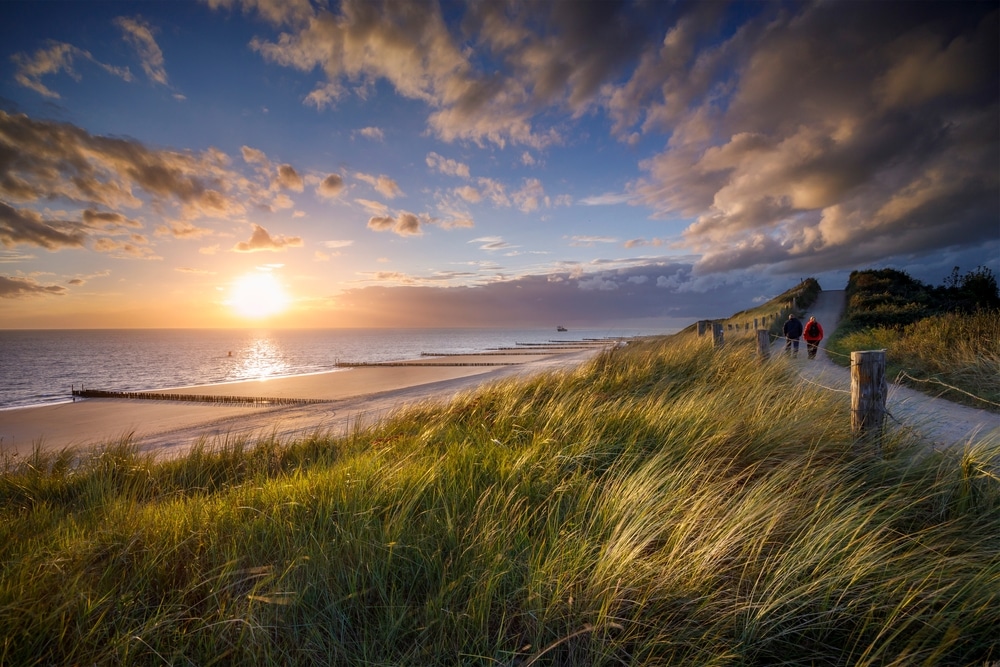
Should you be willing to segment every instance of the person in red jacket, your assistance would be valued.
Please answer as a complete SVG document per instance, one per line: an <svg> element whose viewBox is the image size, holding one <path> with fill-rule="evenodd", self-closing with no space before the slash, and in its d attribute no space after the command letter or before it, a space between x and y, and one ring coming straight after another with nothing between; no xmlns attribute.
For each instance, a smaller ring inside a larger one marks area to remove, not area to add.
<svg viewBox="0 0 1000 667"><path fill-rule="evenodd" d="M804 328L802 337L806 343L808 358L815 359L819 344L823 337L824 333L822 327L814 317L810 317Z"/></svg>

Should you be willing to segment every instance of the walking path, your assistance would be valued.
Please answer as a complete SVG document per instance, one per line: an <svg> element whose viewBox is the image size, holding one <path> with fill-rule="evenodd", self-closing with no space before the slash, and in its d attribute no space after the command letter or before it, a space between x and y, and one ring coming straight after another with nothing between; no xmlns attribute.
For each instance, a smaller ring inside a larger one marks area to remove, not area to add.
<svg viewBox="0 0 1000 667"><path fill-rule="evenodd" d="M901 385L890 383L886 407L890 417L887 421L887 427L914 429L928 439L935 449L960 448L971 441L980 440L1000 444L1000 414L968 407L940 398L936 398ZM834 391L851 392L850 370L831 362L826 351L826 337L820 344L820 351L815 360L808 360L803 342L795 363L803 380ZM836 328L845 307L845 292L841 290L821 291L818 298L805 314L803 325L811 315L822 324L827 338ZM780 339L772 346L772 356L783 352L784 341Z"/></svg>

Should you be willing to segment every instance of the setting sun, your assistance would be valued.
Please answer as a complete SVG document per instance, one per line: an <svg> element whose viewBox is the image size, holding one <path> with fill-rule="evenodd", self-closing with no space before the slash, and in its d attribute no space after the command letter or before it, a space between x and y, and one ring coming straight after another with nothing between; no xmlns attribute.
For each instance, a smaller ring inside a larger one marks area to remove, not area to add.
<svg viewBox="0 0 1000 667"><path fill-rule="evenodd" d="M238 315L249 318L262 318L277 314L283 311L288 307L290 299L277 279L271 273L253 273L242 276L233 282L227 303Z"/></svg>

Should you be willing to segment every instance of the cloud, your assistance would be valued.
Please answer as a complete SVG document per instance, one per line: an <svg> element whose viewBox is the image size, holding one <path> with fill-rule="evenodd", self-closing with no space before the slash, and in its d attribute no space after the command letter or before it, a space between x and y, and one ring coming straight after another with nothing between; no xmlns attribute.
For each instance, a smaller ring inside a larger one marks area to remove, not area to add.
<svg viewBox="0 0 1000 667"><path fill-rule="evenodd" d="M522 212L529 213L534 211L543 205L547 208L550 203L544 192L544 188L540 180L535 178L524 179L522 187L511 195L515 204Z"/></svg>
<svg viewBox="0 0 1000 667"><path fill-rule="evenodd" d="M99 211L92 209L85 209L82 214L82 221L87 228L94 230L100 230L109 233L118 233L124 230L141 228L144 226L138 220L131 219L120 213L104 211Z"/></svg>
<svg viewBox="0 0 1000 667"><path fill-rule="evenodd" d="M475 3L444 13L436 1L425 4L345 0L334 10L275 12L248 0L241 6L265 13L284 27L279 40L255 39L250 46L270 62L304 71L321 70L326 78L315 91L329 101L352 92L367 96L376 82L386 81L399 95L425 104L428 129L441 140L542 149L563 143L572 134L568 123L589 114L605 114L617 139L634 146L643 138L663 139L664 150L640 162L641 175L620 192L582 198L583 205L627 204L646 207L657 217L688 225L679 242L705 257L699 270L724 271L763 265L786 272L870 262L899 240L898 251L921 256L943 246L974 245L993 238L1000 209L996 174L998 97L998 11L992 3L853 3L846 12L840 3L755 4L697 3ZM475 182L483 200L531 213L569 198L546 198L539 182L509 193L495 181ZM466 178L448 159L432 152L426 160L432 169ZM523 165L534 159L529 151L520 151Z"/></svg>
<svg viewBox="0 0 1000 667"><path fill-rule="evenodd" d="M421 218L414 214L406 212L402 212L397 216L377 216L370 218L367 224L368 228L377 231L391 231L400 236L417 236L423 233L421 226Z"/></svg>
<svg viewBox="0 0 1000 667"><path fill-rule="evenodd" d="M657 238L651 239L638 238L636 239L630 239L623 244L625 248L632 248L648 246L653 247L659 247L667 244L668 242L662 239Z"/></svg>
<svg viewBox="0 0 1000 667"><path fill-rule="evenodd" d="M198 227L186 221L175 221L167 224L158 226L155 231L156 236L170 236L180 239L197 239L212 234L211 230L206 228Z"/></svg>
<svg viewBox="0 0 1000 667"><path fill-rule="evenodd" d="M619 242L615 237L596 236L572 236L570 245L576 247L593 247L599 243L611 244Z"/></svg>
<svg viewBox="0 0 1000 667"><path fill-rule="evenodd" d="M269 161L266 155L263 151L245 145L241 147L241 153L244 160L247 164L269 165Z"/></svg>
<svg viewBox="0 0 1000 667"><path fill-rule="evenodd" d="M150 149L134 140L92 135L73 125L33 119L0 111L0 195L9 201L26 202L62 199L104 209L137 208L143 204L138 189L154 202L178 205L186 216L232 214L243 210L242 204L224 193L237 187L258 195L244 178L228 169L228 157L213 149L200 154Z"/></svg>
<svg viewBox="0 0 1000 667"><path fill-rule="evenodd" d="M38 246L50 250L83 247L86 236L81 226L68 221L54 220L45 220L38 214L33 211L16 209L0 200L0 241L7 249L21 244Z"/></svg>
<svg viewBox="0 0 1000 667"><path fill-rule="evenodd" d="M36 296L62 296L68 291L65 287L58 285L44 285L40 284L32 278L0 275L0 298L11 299Z"/></svg>
<svg viewBox="0 0 1000 667"><path fill-rule="evenodd" d="M384 142L384 132L381 128L373 127L366 127L356 131L359 135L372 140L380 142Z"/></svg>
<svg viewBox="0 0 1000 667"><path fill-rule="evenodd" d="M479 249L489 252L514 249L518 247L503 240L502 237L493 236L491 237L482 237L470 240L468 243L479 243Z"/></svg>
<svg viewBox="0 0 1000 667"><path fill-rule="evenodd" d="M754 273L743 273L725 280L703 280L692 276L690 264L668 261L648 262L633 267L610 271L534 274L515 277L497 277L495 268L481 271L480 285L443 288L437 285L438 280L451 278L448 273L423 276L394 272L365 275L369 278L389 283L349 289L337 298L337 315L363 326L440 326L442 322L465 326L536 327L553 327L557 324L608 327L611 335L637 323L680 329L695 320L718 317L731 314L762 293L776 294L774 285ZM648 276L670 276L673 284L660 286Z"/></svg>
<svg viewBox="0 0 1000 667"><path fill-rule="evenodd" d="M0 263L18 263L35 259L35 255L16 252L0 252Z"/></svg>
<svg viewBox="0 0 1000 667"><path fill-rule="evenodd" d="M445 158L434 152L430 152L426 158L426 162L429 167L443 174L460 177L466 179L470 178L470 170L468 165L449 158Z"/></svg>
<svg viewBox="0 0 1000 667"><path fill-rule="evenodd" d="M21 85L33 90L43 96L57 100L61 96L47 87L41 81L42 77L63 72L78 82L81 78L74 68L74 59L80 58L94 63L106 71L119 77L126 81L131 81L131 74L127 68L119 68L100 63L89 52L66 43L51 42L46 48L38 50L32 57L22 53L14 54L11 59L16 65L15 80Z"/></svg>
<svg viewBox="0 0 1000 667"><path fill-rule="evenodd" d="M380 175L377 177L367 174L357 172L356 177L360 180L369 184L378 192L389 199L395 198L403 194L396 181L384 175Z"/></svg>
<svg viewBox="0 0 1000 667"><path fill-rule="evenodd" d="M316 192L322 197L330 199L338 197L344 189L344 185L343 178L337 174L330 174L323 179L318 186Z"/></svg>
<svg viewBox="0 0 1000 667"><path fill-rule="evenodd" d="M619 285L617 282L598 275L599 276L593 276L584 280L579 280L577 284L579 289L586 291L613 291L618 289Z"/></svg>
<svg viewBox="0 0 1000 667"><path fill-rule="evenodd" d="M346 247L353 245L354 241L350 240L329 240L331 241L326 241L322 244L327 248L334 249Z"/></svg>
<svg viewBox="0 0 1000 667"><path fill-rule="evenodd" d="M630 203L634 201L634 196L624 193L605 193L605 194L586 197L579 200L579 203L588 206L599 206L616 205Z"/></svg>
<svg viewBox="0 0 1000 667"><path fill-rule="evenodd" d="M454 190L454 193L467 202L472 203L478 203L482 201L483 197L479 190L471 186L462 186Z"/></svg>
<svg viewBox="0 0 1000 667"><path fill-rule="evenodd" d="M153 35L153 28L146 22L139 18L120 17L114 20L115 25L121 29L127 42L135 49L140 58L143 70L151 80L162 85L167 85L168 83L163 54Z"/></svg>
<svg viewBox="0 0 1000 667"><path fill-rule="evenodd" d="M694 217L681 238L688 248L704 254L698 268L702 273L765 266L781 272L819 271L872 262L892 255L932 253L942 248L980 244L996 238L996 221L1000 215L1000 188L997 181L998 49L998 13L981 5L964 5L956 12L943 5L923 5L900 21L893 3L854 5L846 15L836 6L821 3L751 21L729 39L706 48L698 57L717 79L723 62L731 68L723 101L716 88L684 86L657 100L651 88L645 125L670 121L675 131L665 151L641 164L647 175L633 185L636 196L662 218ZM709 77L696 69L692 78ZM845 43L865 46L845 49ZM665 61L660 71L672 71Z"/></svg>
<svg viewBox="0 0 1000 667"><path fill-rule="evenodd" d="M278 26L286 24L296 26L308 22L313 15L313 11L310 0L204 0L211 8L231 10L235 7L241 7L244 13L255 12L271 24Z"/></svg>
<svg viewBox="0 0 1000 667"><path fill-rule="evenodd" d="M252 224L253 231L249 241L243 242L239 242L231 249L236 252L247 253L265 251L281 251L291 247L300 247L304 244L300 237L292 237L280 236L272 237L264 228L257 224Z"/></svg>
<svg viewBox="0 0 1000 667"><path fill-rule="evenodd" d="M359 198L353 201L361 206L371 215L377 217L383 217L389 214L389 208L381 202Z"/></svg>
<svg viewBox="0 0 1000 667"><path fill-rule="evenodd" d="M135 234L130 236L129 240L121 240L110 238L100 238L94 241L92 246L95 251L105 253L120 259L135 259L162 260L148 245L148 240L141 235Z"/></svg>
<svg viewBox="0 0 1000 667"><path fill-rule="evenodd" d="M302 192L304 188L304 183L302 178L294 168L288 164L283 164L278 167L276 181L280 187L297 192Z"/></svg>
<svg viewBox="0 0 1000 667"><path fill-rule="evenodd" d="M518 56L521 50L504 47L490 36L492 48L509 62L504 75L477 71L459 35L452 35L436 2L418 7L403 3L346 0L340 4L339 13L318 11L306 22L299 16L279 18L289 28L276 43L255 37L250 47L271 62L305 71L321 68L327 78L305 100L321 109L333 104L343 96L346 82L359 82L363 90L380 78L389 81L401 96L425 102L431 109L427 124L445 141L466 139L478 142L487 141L502 147L509 141L540 148L560 140L555 130L536 133L529 122L535 110L531 89L540 89L540 82L532 78L539 62L528 62ZM603 54L594 54L592 46L586 60L588 69L608 70L618 64L625 41ZM592 4L573 11L552 11L554 32L568 23L584 24L578 18ZM585 51L583 41L575 42L575 51L558 57L560 62L547 70L547 79ZM489 16L476 17L472 14L486 14L488 5L481 6L467 18L491 26L505 19L504 12L492 10ZM596 93L596 80L577 78L580 84L572 86L582 98ZM538 35L526 46L537 55L546 50L553 38ZM256 0L241 3L246 10L258 8ZM523 21L529 17L521 15L512 20ZM235 2L218 3L228 7Z"/></svg>

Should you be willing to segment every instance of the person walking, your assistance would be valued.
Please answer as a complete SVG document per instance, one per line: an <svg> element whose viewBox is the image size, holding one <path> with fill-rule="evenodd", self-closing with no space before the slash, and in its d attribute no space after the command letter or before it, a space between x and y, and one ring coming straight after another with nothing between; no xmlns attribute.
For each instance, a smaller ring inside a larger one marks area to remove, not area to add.
<svg viewBox="0 0 1000 667"><path fill-rule="evenodd" d="M807 348L807 355L809 359L815 359L819 344L823 337L824 333L822 327L815 317L811 316L805 326L802 337L805 341Z"/></svg>
<svg viewBox="0 0 1000 667"><path fill-rule="evenodd" d="M786 340L785 349L786 354L791 351L793 357L797 357L799 346L799 340L803 332L803 327L801 322L795 315L790 313L787 320L783 326L783 334Z"/></svg>

